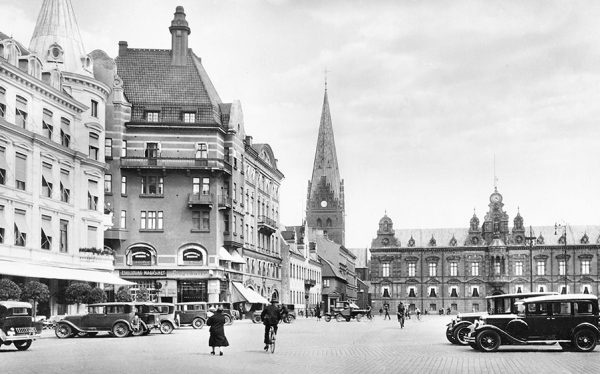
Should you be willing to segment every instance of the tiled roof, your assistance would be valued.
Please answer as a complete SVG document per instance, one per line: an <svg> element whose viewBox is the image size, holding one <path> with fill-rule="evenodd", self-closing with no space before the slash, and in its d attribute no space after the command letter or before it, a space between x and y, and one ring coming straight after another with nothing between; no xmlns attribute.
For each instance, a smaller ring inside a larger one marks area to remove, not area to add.
<svg viewBox="0 0 600 374"><path fill-rule="evenodd" d="M171 64L171 50L145 49L128 49L116 58L117 70L118 75L123 79L123 85L126 97L134 105L161 105L202 107L213 113L200 113L200 117L204 118L204 114L220 122L218 114L221 101L205 71L200 62L190 49L187 58L186 66L176 66Z"/></svg>
<svg viewBox="0 0 600 374"><path fill-rule="evenodd" d="M319 257L320 261L321 259L322 267L322 277L336 277L342 279L344 279L336 267L331 262L320 256Z"/></svg>
<svg viewBox="0 0 600 374"><path fill-rule="evenodd" d="M19 48L22 56L25 56L30 54L30 51L20 43L17 40L13 39ZM11 37L1 32L0 33L0 41L3 40L8 39L12 39Z"/></svg>

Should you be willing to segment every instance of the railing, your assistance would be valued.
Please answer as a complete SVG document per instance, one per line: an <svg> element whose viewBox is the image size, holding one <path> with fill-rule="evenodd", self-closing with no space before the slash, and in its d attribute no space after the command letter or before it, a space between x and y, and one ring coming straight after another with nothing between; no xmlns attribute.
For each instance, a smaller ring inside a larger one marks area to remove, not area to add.
<svg viewBox="0 0 600 374"><path fill-rule="evenodd" d="M188 196L188 206L199 205L212 205L213 203L213 196L214 195L210 194L190 193Z"/></svg>
<svg viewBox="0 0 600 374"><path fill-rule="evenodd" d="M266 216L262 215L260 216L259 216L257 221L258 225L261 225L268 226L271 228L276 229L277 226L276 221Z"/></svg>
<svg viewBox="0 0 600 374"><path fill-rule="evenodd" d="M233 203L232 198L226 195L219 195L218 198L218 204L219 208L231 208Z"/></svg>
<svg viewBox="0 0 600 374"><path fill-rule="evenodd" d="M183 169L201 169L222 170L231 173L231 165L223 159L217 158L205 158L183 157L132 157L128 156L120 159L120 164L122 168L160 168Z"/></svg>
<svg viewBox="0 0 600 374"><path fill-rule="evenodd" d="M224 235L224 245L239 248L243 247L244 241L242 236L238 234L229 232L225 232Z"/></svg>

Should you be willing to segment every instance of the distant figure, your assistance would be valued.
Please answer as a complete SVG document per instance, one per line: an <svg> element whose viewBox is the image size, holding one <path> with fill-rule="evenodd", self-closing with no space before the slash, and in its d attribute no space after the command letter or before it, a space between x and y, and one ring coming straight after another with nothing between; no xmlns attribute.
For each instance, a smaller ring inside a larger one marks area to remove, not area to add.
<svg viewBox="0 0 600 374"><path fill-rule="evenodd" d="M383 308L380 308L379 311L380 316L381 316L383 312Z"/></svg>
<svg viewBox="0 0 600 374"><path fill-rule="evenodd" d="M386 304L384 306L385 315L384 316L384 321L386 318L387 317L390 321L391 319L389 312L389 306L390 305Z"/></svg>
<svg viewBox="0 0 600 374"><path fill-rule="evenodd" d="M244 318L244 308L242 304L240 302L239 306L240 318L242 321Z"/></svg>
<svg viewBox="0 0 600 374"><path fill-rule="evenodd" d="M420 320L421 312L419 308L417 307L415 311L416 312L417 320Z"/></svg>
<svg viewBox="0 0 600 374"><path fill-rule="evenodd" d="M402 328L404 327L405 317L405 308L403 303L401 301L400 304L398 306L397 314L398 322L400 323L400 327Z"/></svg>
<svg viewBox="0 0 600 374"><path fill-rule="evenodd" d="M224 327L226 320L222 313L222 308L220 307L217 309L212 308L208 310L213 312L213 316L209 317L206 324L210 327L210 331L209 344L212 348L211 355L215 355L215 347L219 347L219 355L222 356L223 355L223 351L222 347L230 346L224 332Z"/></svg>
<svg viewBox="0 0 600 374"><path fill-rule="evenodd" d="M369 320L373 319L371 311L372 309L370 305L367 306L367 311L366 315Z"/></svg>
<svg viewBox="0 0 600 374"><path fill-rule="evenodd" d="M315 308L315 316L316 316L318 321L322 320L321 319L321 312L319 304L317 304Z"/></svg>
<svg viewBox="0 0 600 374"><path fill-rule="evenodd" d="M447 315L450 315L451 313L451 309L449 306L447 309Z"/></svg>

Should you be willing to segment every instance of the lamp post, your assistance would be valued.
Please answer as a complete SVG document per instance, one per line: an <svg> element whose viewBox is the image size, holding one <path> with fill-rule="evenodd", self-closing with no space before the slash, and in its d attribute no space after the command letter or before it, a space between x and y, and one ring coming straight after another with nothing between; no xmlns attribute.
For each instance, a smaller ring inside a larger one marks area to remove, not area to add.
<svg viewBox="0 0 600 374"><path fill-rule="evenodd" d="M556 224L555 222L555 233L553 234L557 235L557 233L558 229L562 229L563 233L561 237L564 237L563 245L564 245L563 249L564 271L564 279L565 293L567 293L568 282L567 277L567 235L566 237L567 225L565 224ZM560 239L559 237L559 241L560 243ZM560 270L560 265L559 268Z"/></svg>
<svg viewBox="0 0 600 374"><path fill-rule="evenodd" d="M532 227L530 226L529 234L530 235L525 237L525 241L529 241L529 249L530 269L530 292L534 292L533 285L533 255L532 257L533 252L533 248L534 242L536 238L533 234Z"/></svg>

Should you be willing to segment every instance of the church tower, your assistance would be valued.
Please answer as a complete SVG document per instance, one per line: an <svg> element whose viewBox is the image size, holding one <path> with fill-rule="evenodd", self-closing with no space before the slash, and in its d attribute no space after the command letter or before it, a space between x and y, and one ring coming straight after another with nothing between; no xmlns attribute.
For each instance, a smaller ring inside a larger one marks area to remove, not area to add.
<svg viewBox="0 0 600 374"><path fill-rule="evenodd" d="M325 91L312 175L308 185L306 212L307 227L323 231L326 237L341 245L345 245L345 223L344 186L339 171L327 91L327 85L325 85Z"/></svg>

